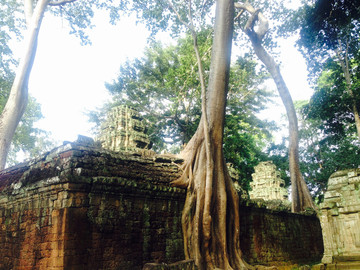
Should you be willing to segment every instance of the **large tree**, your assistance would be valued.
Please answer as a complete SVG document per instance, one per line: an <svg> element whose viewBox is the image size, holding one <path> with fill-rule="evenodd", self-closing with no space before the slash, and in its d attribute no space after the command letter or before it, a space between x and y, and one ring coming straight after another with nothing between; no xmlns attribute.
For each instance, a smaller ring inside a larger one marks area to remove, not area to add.
<svg viewBox="0 0 360 270"><path fill-rule="evenodd" d="M329 177L335 171L359 167L360 161L357 157L359 155L360 145L356 131L353 115L351 108L351 97L344 93L344 81L341 75L342 72L338 65L335 65L335 70L327 70L322 73L317 82L314 93L310 100L299 107L300 115L300 136L303 142L300 151L300 158L308 179L317 195L321 199Z"/></svg>
<svg viewBox="0 0 360 270"><path fill-rule="evenodd" d="M140 17L149 21L150 28L155 32L157 27L171 27L177 33L185 29L193 36L193 44L201 92L201 116L197 130L184 149L180 154L184 160L182 176L173 185L187 188L187 195L182 216L185 256L194 259L199 269L244 269L248 267L242 258L240 249L239 226L239 199L226 167L223 150L223 140L226 102L228 89L234 13L234 2L230 0L217 0L216 5L212 50L208 81L206 79L204 67L197 40L199 30L203 25L214 22L205 15L210 13L214 1L190 1L186 6L182 2L168 1L134 1L129 9L133 9L140 13Z"/></svg>
<svg viewBox="0 0 360 270"><path fill-rule="evenodd" d="M266 67L273 79L277 87L280 96L285 107L289 123L289 166L292 191L292 212L298 212L303 211L307 208L311 208L316 209L308 188L300 170L299 157L299 146L298 123L295 108L290 93L282 76L278 65L270 54L266 50L263 45L263 40L269 29L268 21L258 8L257 11L250 3L246 2L235 6L240 9L239 17L246 10L250 15L244 27L244 31L250 39L253 48L256 54Z"/></svg>
<svg viewBox="0 0 360 270"><path fill-rule="evenodd" d="M184 171L182 177L172 184L179 186L187 187L187 195L182 216L184 239L185 254L187 258L193 258L200 269L243 269L247 267L241 256L239 233L239 212L238 197L233 185L226 167L223 151L223 137L225 114L226 97L228 86L233 28L234 3L230 0L217 1L216 9L213 46L211 60L209 80L207 87L207 96L205 92L205 81L203 77L203 69L199 60L199 72L202 91L202 116L197 131L181 154L184 159ZM196 49L196 36L194 36ZM190 24L190 30L194 30Z"/></svg>
<svg viewBox="0 0 360 270"><path fill-rule="evenodd" d="M352 136L353 133L357 133L352 104L353 99L347 90L347 84L342 75L343 73L341 67L335 62L330 60L318 79L314 92L309 102L305 107L304 110L307 120L316 120L319 124L318 128L335 142L341 140L346 136ZM358 95L360 90L358 86L360 82L357 74L352 80L352 84L354 88L354 92ZM358 62L354 60L352 64L356 69L358 66Z"/></svg>
<svg viewBox="0 0 360 270"><path fill-rule="evenodd" d="M314 5L306 5L303 9L303 19L300 25L300 38L298 43L307 61L315 82L320 73L331 66L331 70L336 71L338 77L336 86L337 98L343 103L347 102L349 105L352 121L354 121L359 139L360 139L359 97L359 89L358 82L360 51L359 42L360 34L360 7L356 1L317 0ZM325 110L331 110L331 103L323 104ZM335 113L329 118L336 121ZM332 95L335 93L330 93L327 95Z"/></svg>

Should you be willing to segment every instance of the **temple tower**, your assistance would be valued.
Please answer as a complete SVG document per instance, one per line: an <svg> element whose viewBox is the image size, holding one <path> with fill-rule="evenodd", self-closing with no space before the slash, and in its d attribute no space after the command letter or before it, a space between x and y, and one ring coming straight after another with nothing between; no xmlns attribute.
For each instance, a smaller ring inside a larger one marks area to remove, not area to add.
<svg viewBox="0 0 360 270"><path fill-rule="evenodd" d="M97 140L100 141L103 148L114 151L136 151L140 149L151 149L151 144L147 134L146 136L146 128L141 116L137 111L127 106L122 105L113 108L108 112L107 117L104 123L102 124L100 134Z"/></svg>
<svg viewBox="0 0 360 270"><path fill-rule="evenodd" d="M288 200L288 195L287 190L285 187L285 181L280 178L280 172L276 168L272 161L261 162L261 163L254 167L255 171L252 175L253 180L250 184L252 189L249 193L251 199L277 200Z"/></svg>

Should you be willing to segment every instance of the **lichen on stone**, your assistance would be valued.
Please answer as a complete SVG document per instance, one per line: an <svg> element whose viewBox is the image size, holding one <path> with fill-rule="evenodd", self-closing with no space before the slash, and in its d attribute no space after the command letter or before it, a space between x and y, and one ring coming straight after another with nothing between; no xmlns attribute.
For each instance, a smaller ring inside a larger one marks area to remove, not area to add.
<svg viewBox="0 0 360 270"><path fill-rule="evenodd" d="M146 132L146 127L144 123L140 114L135 110L127 106L122 105L113 108L108 112L106 120L102 125L99 137L97 139L101 144L104 149L120 152L118 151L135 151L141 149L151 149L151 144L150 140Z"/></svg>

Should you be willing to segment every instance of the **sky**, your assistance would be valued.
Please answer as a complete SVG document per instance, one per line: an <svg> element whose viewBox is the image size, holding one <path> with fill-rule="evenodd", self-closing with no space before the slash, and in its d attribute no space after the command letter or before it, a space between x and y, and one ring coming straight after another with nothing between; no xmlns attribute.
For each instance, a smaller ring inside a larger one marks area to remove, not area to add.
<svg viewBox="0 0 360 270"><path fill-rule="evenodd" d="M96 27L88 32L92 42L91 46L81 46L80 41L77 37L69 35L69 30L60 19L46 16L43 22L38 43L38 49L29 83L29 92L41 105L44 118L37 123L37 127L51 132L53 138L59 142L76 140L78 134L91 136L90 126L85 112L102 106L109 98L104 84L116 79L120 66L125 60L141 56L146 43L146 29L141 26L131 26L133 22L125 17L122 23L116 26L112 26L105 20L96 19Z"/></svg>
<svg viewBox="0 0 360 270"><path fill-rule="evenodd" d="M100 107L110 98L105 87L105 82L111 82L117 77L120 66L126 60L141 56L146 45L147 31L143 25L135 25L133 18L124 18L115 26L110 25L107 20L100 15L95 18L96 27L88 32L92 42L92 46L81 46L78 38L71 36L65 22L58 18L54 18L47 14L44 19L41 27L36 58L30 78L29 87L29 93L40 103L44 118L36 123L36 127L52 132L51 136L57 143L76 140L78 134L92 137L91 128L85 112ZM281 43L281 71L294 100L308 99L312 94L306 80L307 76L305 62L293 44L294 39ZM260 116L277 122L285 111L279 98L276 105L274 104ZM270 81L268 86L276 91L275 85Z"/></svg>

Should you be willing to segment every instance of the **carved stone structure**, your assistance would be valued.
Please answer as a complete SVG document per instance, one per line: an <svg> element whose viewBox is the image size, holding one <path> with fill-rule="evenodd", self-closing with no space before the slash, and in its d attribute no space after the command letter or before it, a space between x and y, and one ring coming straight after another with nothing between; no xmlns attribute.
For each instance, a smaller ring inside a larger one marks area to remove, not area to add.
<svg viewBox="0 0 360 270"><path fill-rule="evenodd" d="M118 152L121 151L135 151L139 149L150 149L151 145L150 141L146 133L146 128L141 116L137 111L127 106L119 106L113 108L107 115L107 119L102 125L98 141L100 141L103 148L106 149Z"/></svg>
<svg viewBox="0 0 360 270"><path fill-rule="evenodd" d="M146 263L157 263L154 267L174 266L174 262L184 260L181 218L186 194L186 190L172 187L170 183L181 175L179 165L183 160L167 155L144 156L133 152L114 152L100 148L90 140L82 139L74 143L69 142L36 159L5 170L0 172L0 269L33 270L87 269L92 270L102 269L113 270L141 270ZM320 223L317 217L294 214L283 211L269 210L247 201L240 201L240 244L246 261L252 264L283 265L285 269L292 269L291 264L318 262L323 254L323 246Z"/></svg>
<svg viewBox="0 0 360 270"><path fill-rule="evenodd" d="M284 188L285 184L284 180L280 178L280 172L276 168L272 161L265 161L267 162L262 162L258 165L254 167L255 171L252 175L253 182L250 183L252 189L249 193L251 199L277 200L287 200L288 194L286 188Z"/></svg>
<svg viewBox="0 0 360 270"><path fill-rule="evenodd" d="M337 172L331 175L328 182L328 188L325 194L324 202L320 205L321 209L321 215L320 219L323 232L324 246L324 255L322 259L323 269L360 269L360 169L352 169Z"/></svg>

